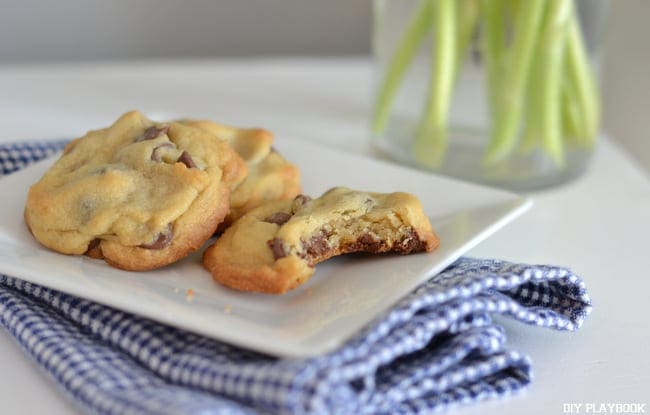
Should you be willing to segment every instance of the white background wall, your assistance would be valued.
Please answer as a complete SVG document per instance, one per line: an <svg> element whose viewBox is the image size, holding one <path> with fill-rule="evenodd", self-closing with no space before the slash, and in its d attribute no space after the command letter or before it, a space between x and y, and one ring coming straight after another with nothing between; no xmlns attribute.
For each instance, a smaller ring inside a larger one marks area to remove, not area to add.
<svg viewBox="0 0 650 415"><path fill-rule="evenodd" d="M368 51L372 0L0 0L0 60L10 61L23 60L110 59L162 57L184 57L265 54L317 54L362 53Z"/></svg>
<svg viewBox="0 0 650 415"><path fill-rule="evenodd" d="M369 52L372 9L372 0L69 0L0 0L0 64L13 62L178 57L206 57L219 56L307 54L311 55L364 54ZM604 92L604 128L650 171L650 146L644 144L650 137L646 124L650 119L650 6L650 0L611 0L606 38L606 60L603 70Z"/></svg>
<svg viewBox="0 0 650 415"><path fill-rule="evenodd" d="M650 172L650 152L648 152L650 136L650 0L611 0L605 46L606 50L606 59L604 69L604 125L609 134L625 147L633 157L645 167L647 172Z"/></svg>

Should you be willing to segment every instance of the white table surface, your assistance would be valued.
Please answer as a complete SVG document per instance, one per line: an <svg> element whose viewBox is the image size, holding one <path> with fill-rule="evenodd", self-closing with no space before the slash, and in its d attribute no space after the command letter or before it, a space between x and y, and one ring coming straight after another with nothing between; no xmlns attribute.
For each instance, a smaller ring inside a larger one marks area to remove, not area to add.
<svg viewBox="0 0 650 415"><path fill-rule="evenodd" d="M649 310L650 278L647 265L650 229L650 184L645 174L612 144L604 141L599 145L589 170L581 178L565 186L531 194L536 205L521 218L471 251L472 256L493 257L523 262L567 265L584 278L596 306L581 330L575 333L555 332L505 321L510 347L528 354L534 359L535 380L529 389L516 397L451 411L455 413L508 414L561 414L566 403L650 403ZM235 125L260 125L282 135L317 141L349 151L370 154L366 129L369 104L371 74L368 60L360 58L252 60L70 64L0 67L0 142L42 138L71 137L110 123L127 109L139 109L150 114L181 115L210 118ZM54 384L20 349L7 333L0 330L0 414L70 414L76 411Z"/></svg>

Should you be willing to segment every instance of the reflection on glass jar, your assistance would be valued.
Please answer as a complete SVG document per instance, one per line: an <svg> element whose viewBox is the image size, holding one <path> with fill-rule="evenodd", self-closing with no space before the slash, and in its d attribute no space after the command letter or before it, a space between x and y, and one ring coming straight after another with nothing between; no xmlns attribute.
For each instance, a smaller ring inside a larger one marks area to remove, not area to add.
<svg viewBox="0 0 650 415"><path fill-rule="evenodd" d="M399 162L465 179L518 190L526 190L558 184L578 175L586 166L598 137L600 121L600 98L595 70L599 56L600 38L607 0L375 0L374 47L376 79L372 125L373 141L382 152Z"/></svg>

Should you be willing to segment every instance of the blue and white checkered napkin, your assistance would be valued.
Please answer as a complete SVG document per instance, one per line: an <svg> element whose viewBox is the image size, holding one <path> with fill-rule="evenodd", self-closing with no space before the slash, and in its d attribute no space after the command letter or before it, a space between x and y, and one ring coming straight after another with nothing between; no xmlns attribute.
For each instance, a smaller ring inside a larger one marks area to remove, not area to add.
<svg viewBox="0 0 650 415"><path fill-rule="evenodd" d="M515 264L502 261L463 258L421 286L339 349L326 355L304 360L280 359L245 350L7 276L0 276L0 323L81 408L90 413L111 414L388 414L425 413L455 405L508 395L524 388L531 380L531 363L525 355L505 348L505 331L491 321L490 315L501 314L529 324L561 330L576 330L591 310L591 302L581 279L565 268ZM62 143L32 143L28 145L0 147L0 163L5 173L55 151Z"/></svg>

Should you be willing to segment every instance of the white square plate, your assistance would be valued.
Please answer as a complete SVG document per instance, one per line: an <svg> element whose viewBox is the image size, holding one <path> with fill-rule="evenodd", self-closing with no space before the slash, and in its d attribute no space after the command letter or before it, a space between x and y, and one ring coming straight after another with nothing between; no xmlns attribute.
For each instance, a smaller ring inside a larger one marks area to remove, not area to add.
<svg viewBox="0 0 650 415"><path fill-rule="evenodd" d="M276 296L237 292L218 285L200 265L200 252L170 266L150 272L134 273L111 268L102 261L79 256L64 256L45 249L32 238L23 222L23 207L29 186L38 180L54 160L49 159L0 180L0 194L13 195L5 199L0 217L0 272L224 341L273 355L292 357L307 357L331 351L413 289L530 207L531 201L514 194L441 177L297 140L284 139L276 142L278 150L299 166L302 172L304 193L315 196L336 185L381 192L408 191L419 197L441 241L440 248L432 253L403 256L361 256L339 257L318 265L316 273L306 284L283 296Z"/></svg>

